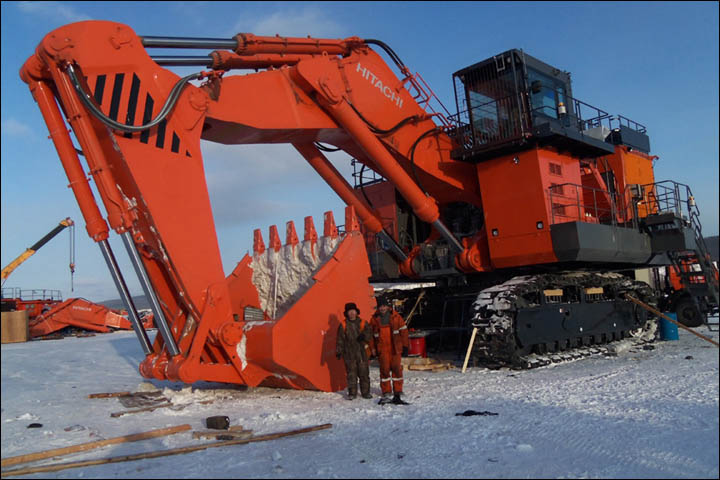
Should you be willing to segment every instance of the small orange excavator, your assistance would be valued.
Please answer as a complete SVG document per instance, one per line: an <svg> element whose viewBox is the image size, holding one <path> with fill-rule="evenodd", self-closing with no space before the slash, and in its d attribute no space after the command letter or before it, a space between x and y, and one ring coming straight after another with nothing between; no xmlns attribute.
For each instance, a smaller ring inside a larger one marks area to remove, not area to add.
<svg viewBox="0 0 720 480"><path fill-rule="evenodd" d="M688 204L689 187L670 181L656 182L646 127L623 116L614 116L573 97L569 74L515 49L454 72L457 114L450 115L418 73L413 74L386 43L357 37L338 39L276 37L241 33L229 39L139 36L127 25L106 21L85 21L62 26L45 36L19 72L38 105L86 223L89 236L99 245L145 355L139 369L143 377L192 383L198 380L329 391L346 388L342 362L335 357L335 337L345 302L355 302L364 316L371 314L374 304L369 279L392 282L430 281L438 285L431 296L439 303L464 294L463 313L479 331L472 351L481 362L531 367L530 357L606 343L655 330L655 319L626 298L626 293L652 304L652 288L616 272L669 264L668 252L701 250L697 208ZM344 232L339 232L330 213L325 215L323 237L307 216L302 242L292 222L286 223L284 244L272 225L267 249L259 229L255 231L253 254L244 256L229 276L223 270L203 164L201 140L231 145L290 143L346 204ZM152 310L159 335L151 342L140 320L108 240L110 229L120 236ZM376 185L351 186L322 152L342 150L380 178ZM69 132L74 133L107 214L103 217ZM149 55L155 48L209 49L206 55ZM210 68L181 78L164 67ZM394 66L386 63L376 49L383 50Z"/></svg>
<svg viewBox="0 0 720 480"><path fill-rule="evenodd" d="M126 315L126 312L109 308L103 305L94 303L82 298L71 298L53 305L50 309L31 319L29 323L30 336L34 338L48 335L68 327L73 327L103 333L107 333L115 329L130 330L132 326ZM152 328L153 324L151 316L146 316L143 320L143 328Z"/></svg>

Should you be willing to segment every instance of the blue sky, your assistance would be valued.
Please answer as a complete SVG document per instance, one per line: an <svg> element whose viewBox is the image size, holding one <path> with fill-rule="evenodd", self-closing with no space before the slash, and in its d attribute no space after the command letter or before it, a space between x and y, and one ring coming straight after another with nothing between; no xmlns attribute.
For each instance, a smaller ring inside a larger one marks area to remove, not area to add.
<svg viewBox="0 0 720 480"><path fill-rule="evenodd" d="M705 2L211 2L2 2L1 196L1 260L3 267L67 216L77 221L75 292L70 292L67 232L59 235L14 272L3 287L61 289L65 298L78 296L97 301L118 297L97 245L88 238L82 218L39 111L17 72L45 35L63 24L92 19L117 21L128 25L141 35L230 37L241 31L264 35L377 38L390 45L413 71L419 72L453 113L455 107L451 74L461 68L511 48L520 48L545 62L572 73L574 96L613 114L621 114L647 126L656 163L656 179L673 179L691 186L701 211L705 235L718 234L718 2ZM252 229L262 228L267 240L267 226L293 220L301 231L303 216L312 215L320 226L323 211L332 210L341 224L343 204L295 151L285 145L225 147L204 142L203 147L219 242L227 274L252 246ZM133 294L141 293L119 239L112 233L111 242ZM350 175L349 158L340 153L329 156L341 171Z"/></svg>

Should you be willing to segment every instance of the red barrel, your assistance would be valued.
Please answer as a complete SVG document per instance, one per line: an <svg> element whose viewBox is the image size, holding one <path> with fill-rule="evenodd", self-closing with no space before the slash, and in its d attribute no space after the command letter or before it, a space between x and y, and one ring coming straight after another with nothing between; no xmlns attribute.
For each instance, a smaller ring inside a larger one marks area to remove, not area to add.
<svg viewBox="0 0 720 480"><path fill-rule="evenodd" d="M419 356L423 357L427 357L426 344L424 335L418 336L414 336L411 334L409 338L409 355Z"/></svg>

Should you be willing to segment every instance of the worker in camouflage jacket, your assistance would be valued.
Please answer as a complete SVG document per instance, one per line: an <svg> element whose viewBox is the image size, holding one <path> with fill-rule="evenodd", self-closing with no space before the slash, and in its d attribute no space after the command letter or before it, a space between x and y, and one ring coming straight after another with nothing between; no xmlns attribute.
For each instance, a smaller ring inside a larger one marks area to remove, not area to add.
<svg viewBox="0 0 720 480"><path fill-rule="evenodd" d="M347 303L344 310L345 326L341 323L338 328L336 351L337 359L343 357L347 374L348 394L348 399L353 400L357 395L357 385L359 380L362 398L372 398L370 391L369 368L369 359L370 355L368 344L372 338L372 331L369 324L359 317L359 310L355 303Z"/></svg>
<svg viewBox="0 0 720 480"><path fill-rule="evenodd" d="M392 403L402 405L408 405L401 397L403 390L403 369L400 356L407 356L409 347L409 337L406 323L400 314L390 307L386 299L379 297L377 301L378 309L371 319L370 323L373 333L373 341L371 348L378 356L380 371L380 383L382 394L379 404ZM391 399L391 391L395 393Z"/></svg>

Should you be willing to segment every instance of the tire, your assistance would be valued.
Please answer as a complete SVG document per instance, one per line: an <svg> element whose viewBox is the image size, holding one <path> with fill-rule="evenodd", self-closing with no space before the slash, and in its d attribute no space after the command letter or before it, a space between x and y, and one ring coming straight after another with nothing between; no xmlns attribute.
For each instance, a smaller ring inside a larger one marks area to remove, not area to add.
<svg viewBox="0 0 720 480"><path fill-rule="evenodd" d="M685 326L693 328L701 326L705 321L705 317L699 310L694 301L690 298L685 297L678 300L675 306L675 311L677 315L677 320Z"/></svg>

